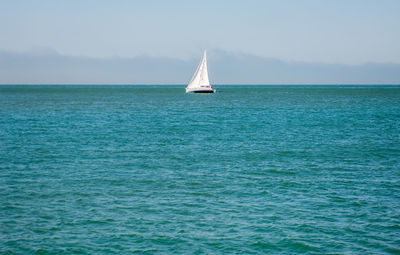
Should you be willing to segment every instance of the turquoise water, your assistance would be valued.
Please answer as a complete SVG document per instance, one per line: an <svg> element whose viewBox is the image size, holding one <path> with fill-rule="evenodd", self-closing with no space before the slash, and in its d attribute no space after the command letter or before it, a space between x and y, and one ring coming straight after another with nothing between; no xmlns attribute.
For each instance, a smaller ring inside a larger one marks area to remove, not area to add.
<svg viewBox="0 0 400 255"><path fill-rule="evenodd" d="M156 254L390 254L400 254L400 86L216 86L217 94L185 94L182 86L0 86L0 253L11 254L129 254L133 253Z"/></svg>

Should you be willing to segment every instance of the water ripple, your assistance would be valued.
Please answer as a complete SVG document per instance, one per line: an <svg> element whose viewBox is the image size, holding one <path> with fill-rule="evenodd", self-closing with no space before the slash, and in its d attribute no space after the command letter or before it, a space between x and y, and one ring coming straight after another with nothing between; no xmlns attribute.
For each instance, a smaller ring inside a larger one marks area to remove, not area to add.
<svg viewBox="0 0 400 255"><path fill-rule="evenodd" d="M7 86L0 89L0 254L53 254L57 253L108 254L186 254L191 253L230 254L306 253L315 254L380 254L385 253L400 254L400 238L400 87L387 87L221 87L215 95L185 95L182 88L161 87L79 86L14 87Z"/></svg>

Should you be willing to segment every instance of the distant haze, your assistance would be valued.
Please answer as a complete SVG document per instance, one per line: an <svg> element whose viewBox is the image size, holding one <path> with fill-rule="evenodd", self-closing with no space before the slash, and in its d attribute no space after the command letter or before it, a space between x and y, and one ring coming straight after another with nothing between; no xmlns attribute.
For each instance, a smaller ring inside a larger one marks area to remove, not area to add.
<svg viewBox="0 0 400 255"><path fill-rule="evenodd" d="M0 84L133 84L184 84L189 81L201 58L201 53L197 59L184 60L162 57L141 56L133 58L122 58L118 57L106 58L96 58L69 56L64 56L54 52L41 52L19 53L0 52ZM208 54L208 61L210 80L212 84L400 84L400 64L370 64L352 65L294 62L287 62L271 58L258 57L253 55L234 53L218 50L210 50Z"/></svg>
<svg viewBox="0 0 400 255"><path fill-rule="evenodd" d="M94 0L76 1L53 1L3 0L0 9L0 84L26 83L30 84L49 83L152 84L184 84L188 82L205 49L209 49L209 62L210 82L221 84L400 84L400 0L340 0L330 1L308 0L252 0L248 1L226 0L181 1L177 0L119 1Z"/></svg>

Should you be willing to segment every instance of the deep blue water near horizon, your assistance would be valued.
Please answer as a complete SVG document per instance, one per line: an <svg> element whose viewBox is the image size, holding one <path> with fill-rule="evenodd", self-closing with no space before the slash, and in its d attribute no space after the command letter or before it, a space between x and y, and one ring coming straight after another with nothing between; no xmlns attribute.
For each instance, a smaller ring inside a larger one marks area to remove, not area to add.
<svg viewBox="0 0 400 255"><path fill-rule="evenodd" d="M400 86L216 86L217 94L185 94L182 86L15 86L0 86L0 254L129 254L133 253L158 254L400 254Z"/></svg>

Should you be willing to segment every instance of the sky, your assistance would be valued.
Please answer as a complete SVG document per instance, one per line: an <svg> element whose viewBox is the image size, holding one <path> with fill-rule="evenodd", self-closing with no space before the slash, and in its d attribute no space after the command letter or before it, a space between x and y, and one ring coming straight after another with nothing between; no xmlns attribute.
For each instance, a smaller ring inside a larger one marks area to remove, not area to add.
<svg viewBox="0 0 400 255"><path fill-rule="evenodd" d="M247 66L263 64L270 69L270 63L286 63L285 68L278 70L282 75L273 79L273 83L296 83L287 80L288 72L298 73L305 68L311 73L305 72L304 77L296 76L301 81L333 83L347 81L333 75L326 79L311 79L312 68L327 70L340 68L354 74L348 82L384 83L384 76L391 72L391 83L400 83L400 77L395 75L400 65L400 0L250 0L246 1L230 0L209 0L195 1L173 0L149 0L145 1L125 0L116 1L94 0L43 0L39 1L23 0L0 0L0 64L3 68L0 72L0 83L28 82L31 76L23 74L34 72L38 65L45 69L49 54L63 69L68 67L60 62L74 59L78 64L86 63L89 77L100 70L95 67L105 61L110 64L116 61L126 72L124 82L137 83L163 82L162 77L153 78L163 73L152 72L151 65L145 71L131 70L136 76L129 76L129 67L140 66L140 61L153 61L155 65L181 63L188 68L176 73L174 78L170 77L166 83L184 83L193 73L186 74L196 67L204 49L208 49L217 59L213 61L222 67L233 60L246 62ZM242 81L250 80L254 83L271 83L262 67L258 73L242 74L238 79ZM75 76L71 68L50 79L44 75L35 78L35 82L67 82L66 76ZM371 70L371 65L377 67L374 79L363 79L358 68ZM214 73L216 79L223 84L233 70L219 68L225 73ZM106 80L110 82L119 75L111 69ZM24 57L30 60L31 66L22 63ZM76 83L86 75L75 75ZM356 68L360 78L354 77ZM211 68L212 62L210 53L209 59ZM102 82L97 79L90 82Z"/></svg>

